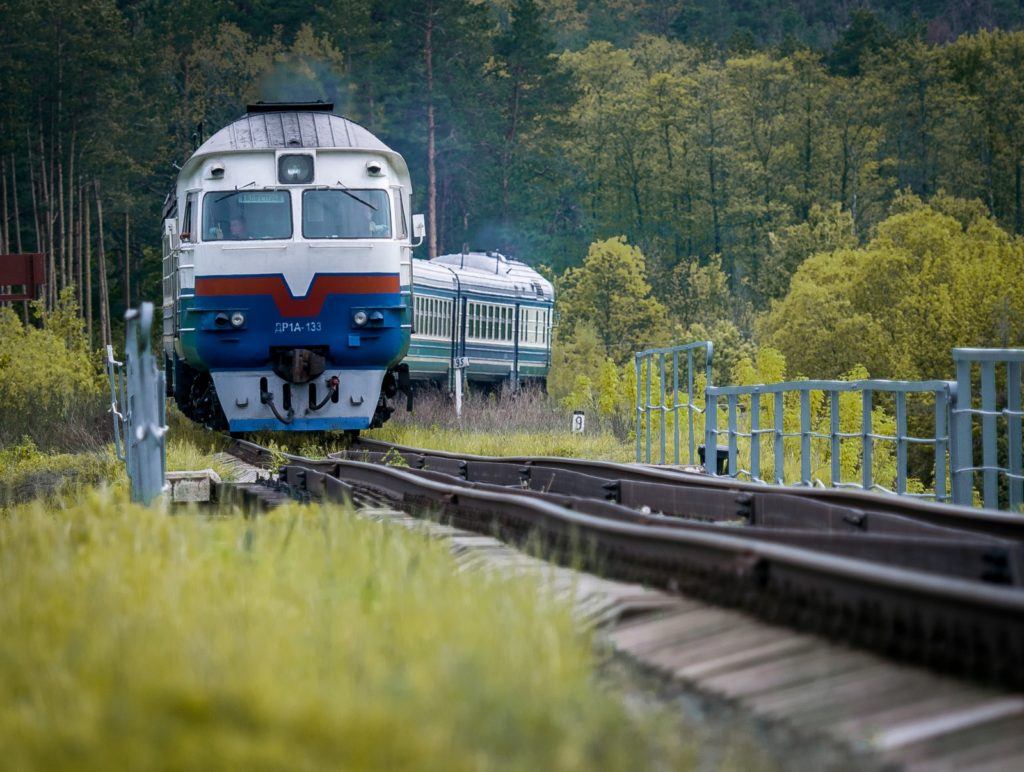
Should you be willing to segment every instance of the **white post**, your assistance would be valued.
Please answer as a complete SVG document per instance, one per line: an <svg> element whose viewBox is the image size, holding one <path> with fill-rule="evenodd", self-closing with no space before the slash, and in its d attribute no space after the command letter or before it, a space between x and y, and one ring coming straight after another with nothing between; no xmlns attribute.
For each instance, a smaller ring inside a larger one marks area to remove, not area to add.
<svg viewBox="0 0 1024 772"><path fill-rule="evenodd" d="M454 357L453 367L455 375L455 399L456 415L458 419L461 419L463 377L464 373L469 364L468 358L464 356Z"/></svg>
<svg viewBox="0 0 1024 772"><path fill-rule="evenodd" d="M458 419L461 419L462 399L462 388L463 372L462 368L455 369L455 403L456 415Z"/></svg>

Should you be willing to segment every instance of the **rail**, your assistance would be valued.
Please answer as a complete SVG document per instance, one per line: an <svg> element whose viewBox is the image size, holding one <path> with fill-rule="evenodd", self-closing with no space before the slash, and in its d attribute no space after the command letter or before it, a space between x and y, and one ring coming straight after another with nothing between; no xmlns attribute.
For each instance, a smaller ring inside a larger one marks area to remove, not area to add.
<svg viewBox="0 0 1024 772"><path fill-rule="evenodd" d="M718 478L626 465L607 467L608 476L587 481L576 468L552 475L560 459L529 458L527 464L360 441L350 450L324 460L285 456L279 483L300 499L348 501L368 490L413 513L429 512L459 527L540 548L553 558L581 562L583 567L615 578L642 582L747 610L770 621L794 626L940 670L1013 686L1024 685L1024 595L1009 575L999 579L983 568L1004 559L1020 567L1021 526L1013 526L1017 539L993 538L973 532L890 535L814 530L815 520L807 519L807 529L793 528L793 522L716 522L711 509L702 512L713 521L665 517L657 512L608 500L609 493L621 494L631 474L651 474L680 488L680 500L689 499L695 477L721 486ZM859 491L804 490L807 501L839 494L931 511L940 521L959 508L883 497ZM256 445L235 441L231 453L275 464L273 454ZM879 516L853 507L833 508L850 529ZM790 511L791 492L759 486L760 498L777 503L776 512ZM968 528L972 519L1020 521L1007 514L966 510L962 524ZM580 495L579 485L590 485L590 495ZM761 504L754 503L749 512L761 512Z"/></svg>

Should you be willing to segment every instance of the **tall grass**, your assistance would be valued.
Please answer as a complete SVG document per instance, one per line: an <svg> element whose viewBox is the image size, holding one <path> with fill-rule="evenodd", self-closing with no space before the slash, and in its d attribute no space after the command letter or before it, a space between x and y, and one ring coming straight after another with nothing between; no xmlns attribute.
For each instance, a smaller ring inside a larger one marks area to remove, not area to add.
<svg viewBox="0 0 1024 772"><path fill-rule="evenodd" d="M425 390L417 395L414 412L396 411L391 420L381 428L364 433L366 437L419 447L485 455L550 455L625 461L633 460L631 445L600 425L594 416L588 416L588 432L574 435L570 428L570 414L556 404L541 389L526 387L517 393L469 391L464 401L461 419L457 418L451 398L439 390Z"/></svg>
<svg viewBox="0 0 1024 772"><path fill-rule="evenodd" d="M0 517L0 742L6 769L153 769L236 768L287 769L617 769L683 766L689 758L661 723L631 712L593 682L594 657L589 639L578 633L567 607L550 596L534 577L498 578L478 570L458 572L444 546L418 534L363 520L340 508L289 507L258 520L169 517L130 504L108 492L92 492L60 514L32 504Z"/></svg>

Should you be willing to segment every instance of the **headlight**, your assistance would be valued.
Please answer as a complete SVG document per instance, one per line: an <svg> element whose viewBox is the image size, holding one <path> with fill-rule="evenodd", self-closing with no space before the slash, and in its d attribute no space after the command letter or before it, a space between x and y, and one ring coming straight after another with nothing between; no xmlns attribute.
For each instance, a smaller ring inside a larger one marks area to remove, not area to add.
<svg viewBox="0 0 1024 772"><path fill-rule="evenodd" d="M352 318L355 325L361 327L365 325L368 320L368 316L366 312L362 310L355 312Z"/></svg>
<svg viewBox="0 0 1024 772"><path fill-rule="evenodd" d="M230 319L232 326L238 328L242 326L245 321L245 317L243 313L236 311L231 315Z"/></svg>
<svg viewBox="0 0 1024 772"><path fill-rule="evenodd" d="M309 155L289 155L281 155L278 161L278 175L280 184L307 184L313 181L313 157Z"/></svg>

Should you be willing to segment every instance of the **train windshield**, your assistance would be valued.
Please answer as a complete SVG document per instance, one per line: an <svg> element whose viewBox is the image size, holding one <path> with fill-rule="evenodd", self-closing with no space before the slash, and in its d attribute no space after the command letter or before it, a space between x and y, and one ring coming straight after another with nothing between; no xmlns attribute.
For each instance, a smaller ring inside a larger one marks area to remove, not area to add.
<svg viewBox="0 0 1024 772"><path fill-rule="evenodd" d="M234 241L280 239L290 238L292 234L292 221L290 195L288 191L240 191L236 192L211 192L206 195L204 201L203 235L204 241Z"/></svg>
<svg viewBox="0 0 1024 772"><path fill-rule="evenodd" d="M345 189L306 190L303 194L303 236L308 239L346 239L391 238L390 204L387 192L379 189Z"/></svg>

